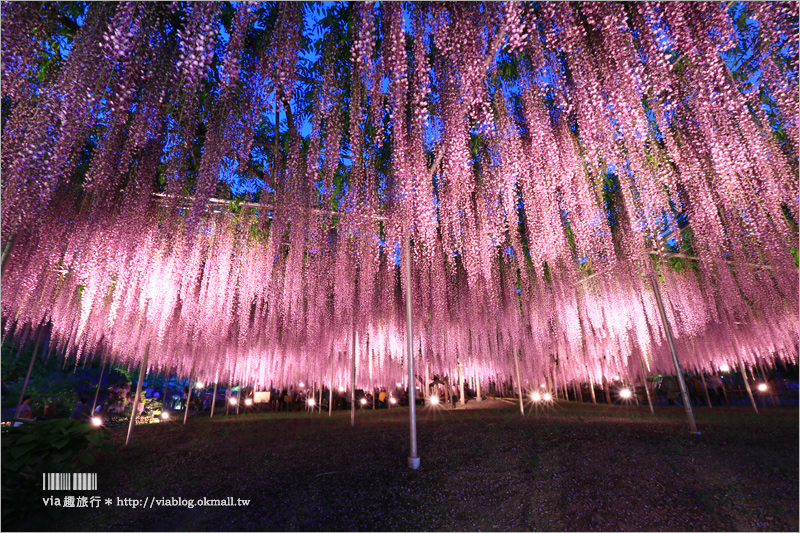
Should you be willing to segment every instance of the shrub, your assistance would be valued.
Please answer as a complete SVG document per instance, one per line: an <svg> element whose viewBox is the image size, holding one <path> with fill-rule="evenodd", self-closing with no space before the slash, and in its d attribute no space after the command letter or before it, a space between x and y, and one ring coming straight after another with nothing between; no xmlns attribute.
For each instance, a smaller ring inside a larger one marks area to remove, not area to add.
<svg viewBox="0 0 800 533"><path fill-rule="evenodd" d="M89 453L88 448L109 450L107 441L110 437L108 431L78 420L57 419L48 421L25 422L15 427L4 427L2 433L2 515L3 529L19 527L48 529L45 521L57 518L60 512L60 507L44 507L42 501L42 473L69 473L78 471L82 465L94 465L94 457Z"/></svg>

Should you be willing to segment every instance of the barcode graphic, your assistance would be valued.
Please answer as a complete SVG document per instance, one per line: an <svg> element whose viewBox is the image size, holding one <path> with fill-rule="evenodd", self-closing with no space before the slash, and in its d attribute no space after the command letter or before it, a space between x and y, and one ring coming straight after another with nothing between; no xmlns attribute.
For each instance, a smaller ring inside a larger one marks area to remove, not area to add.
<svg viewBox="0 0 800 533"><path fill-rule="evenodd" d="M43 476L43 490L68 490L72 491L85 490L97 490L97 473L45 473Z"/></svg>

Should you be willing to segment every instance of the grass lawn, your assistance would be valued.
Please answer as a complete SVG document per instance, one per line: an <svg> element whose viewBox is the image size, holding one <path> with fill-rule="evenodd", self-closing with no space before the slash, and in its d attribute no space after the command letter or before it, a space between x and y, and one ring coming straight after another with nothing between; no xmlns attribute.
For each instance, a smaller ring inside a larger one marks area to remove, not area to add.
<svg viewBox="0 0 800 533"><path fill-rule="evenodd" d="M240 530L392 531L443 530L451 531L562 530L725 531L798 530L798 408L762 408L760 417L745 407L694 407L701 435L690 435L682 407L660 407L653 419L646 407L600 406L560 402L551 408L534 411L522 418L514 404L492 401L472 405L480 409L418 408L419 471L407 468L409 433L407 409L358 411L355 428L350 428L349 411L336 411L333 416L304 413L272 413L206 418L135 427L132 445L124 447L126 428L113 429L113 452L98 457L98 463L87 470L99 472L99 496L115 500L96 509L69 509L52 529L77 531ZM174 498L248 499L248 506L130 508L117 505L116 498Z"/></svg>

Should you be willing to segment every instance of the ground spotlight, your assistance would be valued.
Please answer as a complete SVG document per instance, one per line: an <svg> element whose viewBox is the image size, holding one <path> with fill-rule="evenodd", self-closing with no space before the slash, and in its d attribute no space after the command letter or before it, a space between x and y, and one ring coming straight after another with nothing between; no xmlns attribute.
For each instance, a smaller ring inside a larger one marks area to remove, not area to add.
<svg viewBox="0 0 800 533"><path fill-rule="evenodd" d="M345 388L341 386L340 386L338 390L339 390L340 393L345 392Z"/></svg>
<svg viewBox="0 0 800 533"><path fill-rule="evenodd" d="M315 404L315 399L313 398L309 398L307 401L308 405L313 407Z"/></svg>
<svg viewBox="0 0 800 533"><path fill-rule="evenodd" d="M360 402L362 406L367 404L367 402L366 398L361 398Z"/></svg>
<svg viewBox="0 0 800 533"><path fill-rule="evenodd" d="M533 392L531 396L531 397L534 402L538 402L541 401L542 397L540 393L538 392Z"/></svg>
<svg viewBox="0 0 800 533"><path fill-rule="evenodd" d="M199 389L205 388L204 387L204 383L202 382L197 382L196 384L196 388Z"/></svg>
<svg viewBox="0 0 800 533"><path fill-rule="evenodd" d="M245 399L245 405L247 406L251 406L253 402L254 401L250 398L246 398L248 399Z"/></svg>
<svg viewBox="0 0 800 533"><path fill-rule="evenodd" d="M619 395L622 399L629 399L633 396L630 390L626 388L624 388L620 390Z"/></svg>
<svg viewBox="0 0 800 533"><path fill-rule="evenodd" d="M232 397L229 400L230 405L236 405L237 403L237 399Z"/></svg>
<svg viewBox="0 0 800 533"><path fill-rule="evenodd" d="M549 393L545 393L543 396L544 401L548 401L548 402L552 400L552 395Z"/></svg>
<svg viewBox="0 0 800 533"><path fill-rule="evenodd" d="M438 405L440 400L438 396L434 395L435 396L431 396L429 401L431 405Z"/></svg>
<svg viewBox="0 0 800 533"><path fill-rule="evenodd" d="M758 390L762 392L763 392L767 391L767 387L768 388L766 384L763 383L758 385Z"/></svg>
<svg viewBox="0 0 800 533"><path fill-rule="evenodd" d="M389 399L391 400L389 400L391 404L396 404L397 402L397 400L393 397L391 398Z"/></svg>
<svg viewBox="0 0 800 533"><path fill-rule="evenodd" d="M96 416L91 418L91 421L94 426L101 426L103 422L101 418Z"/></svg>
<svg viewBox="0 0 800 533"><path fill-rule="evenodd" d="M164 420L168 420L169 418L169 413L165 411L163 411L160 416L161 419Z"/></svg>

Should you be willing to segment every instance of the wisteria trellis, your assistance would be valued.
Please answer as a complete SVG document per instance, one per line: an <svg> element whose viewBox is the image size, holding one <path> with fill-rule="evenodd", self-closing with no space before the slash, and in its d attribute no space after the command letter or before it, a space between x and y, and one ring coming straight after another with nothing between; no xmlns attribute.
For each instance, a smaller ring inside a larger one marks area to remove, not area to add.
<svg viewBox="0 0 800 533"><path fill-rule="evenodd" d="M403 379L405 270L398 251L411 231L416 356L447 374L459 358L468 375L504 379L512 374L516 351L525 383L539 383L555 364L566 379L640 374L640 359L650 372L672 369L649 278L658 275L683 364L692 369L779 356L796 362L798 342L798 271L790 251L798 248L797 3L768 2L737 5L685 2L597 3L359 3L350 8L352 49L347 77L326 66L314 92L310 135L301 139L301 118L291 113L299 78L300 49L308 17L299 3L91 3L59 68L45 69L46 34L66 8L60 3L2 2L2 242L14 244L2 282L4 333L48 324L59 353L80 360L90 354L109 354L122 364L138 364L149 344L149 370L260 384L327 378L332 363L337 384L348 382L350 336L357 331L359 386L390 385ZM731 16L733 10L746 9L760 42L751 60L759 66L757 81L734 78L723 55L742 38ZM255 207L210 203L225 181L257 172L270 183ZM286 115L288 131L269 165L257 165L258 124L278 111ZM677 270L663 241L670 228L679 248L692 254ZM513 83L499 72L511 64L517 71ZM784 141L773 135L776 119Z"/></svg>

